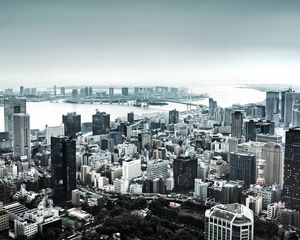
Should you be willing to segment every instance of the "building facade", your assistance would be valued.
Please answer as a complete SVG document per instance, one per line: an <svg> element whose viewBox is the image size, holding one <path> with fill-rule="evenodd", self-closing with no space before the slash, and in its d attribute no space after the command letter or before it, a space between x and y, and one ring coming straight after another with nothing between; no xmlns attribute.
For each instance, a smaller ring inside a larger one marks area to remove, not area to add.
<svg viewBox="0 0 300 240"><path fill-rule="evenodd" d="M225 205L217 205L205 211L205 239L208 240L222 239L227 240L254 240L254 219L252 210L248 208L241 204L229 204Z"/></svg>
<svg viewBox="0 0 300 240"><path fill-rule="evenodd" d="M66 137L51 137L51 166L52 182L55 194L55 200L59 201L64 200L71 200L71 194L72 190L76 189L76 142Z"/></svg>
<svg viewBox="0 0 300 240"><path fill-rule="evenodd" d="M300 164L300 128L292 128L287 131L286 134L285 155L284 160L284 182L282 195L282 199L285 203L287 208L292 209L300 210L300 176L299 172Z"/></svg>

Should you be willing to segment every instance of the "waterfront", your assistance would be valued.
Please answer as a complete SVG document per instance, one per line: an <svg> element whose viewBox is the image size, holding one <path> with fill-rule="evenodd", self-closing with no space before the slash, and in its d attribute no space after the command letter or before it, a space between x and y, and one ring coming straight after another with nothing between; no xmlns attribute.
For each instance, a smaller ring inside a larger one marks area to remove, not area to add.
<svg viewBox="0 0 300 240"><path fill-rule="evenodd" d="M127 116L127 113L133 111L137 116L157 112L166 112L170 110L175 108L181 111L186 110L186 106L182 104L170 103L164 106L149 106L149 108L133 107L135 106L124 104L125 105L119 104L75 104L60 102L51 102L47 101L43 102L27 102L27 111L30 115L31 129L38 129L43 130L45 127L45 125L52 126L56 126L62 123L62 115L71 112L76 112L81 115L82 122L92 122L92 116L95 112L97 108L99 111L108 112L111 116L111 121L119 117L123 117ZM0 108L0 131L4 131L4 120L3 105Z"/></svg>
<svg viewBox="0 0 300 240"><path fill-rule="evenodd" d="M56 126L60 124L62 120L62 115L68 112L76 112L81 115L82 122L92 122L92 115L95 113L96 109L109 113L112 121L118 117L125 117L127 113L133 111L138 116L151 113L160 112L167 112L175 108L180 111L183 111L187 109L186 105L182 104L172 103L162 106L149 106L149 108L145 108L135 107L131 105L123 104L74 104L59 102L51 102L47 101L43 102L27 102L27 111L30 115L31 127L33 129L44 129L45 125L52 126ZM252 89L240 88L233 86L206 86L197 89L199 92L206 93L211 97L218 101L218 104L222 107L227 107L236 103L245 104L253 102L259 102L263 101L266 93ZM4 118L3 105L0 108L0 131L4 131ZM202 100L196 101L198 103L208 105L208 98Z"/></svg>

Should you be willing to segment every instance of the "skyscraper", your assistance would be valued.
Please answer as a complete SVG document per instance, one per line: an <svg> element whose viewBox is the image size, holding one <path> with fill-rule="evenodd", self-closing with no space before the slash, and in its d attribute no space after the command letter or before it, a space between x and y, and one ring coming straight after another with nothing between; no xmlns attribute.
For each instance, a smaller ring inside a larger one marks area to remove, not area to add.
<svg viewBox="0 0 300 240"><path fill-rule="evenodd" d="M300 127L300 101L298 100L294 103L292 113L292 127Z"/></svg>
<svg viewBox="0 0 300 240"><path fill-rule="evenodd" d="M270 186L275 183L280 184L282 188L283 172L283 149L281 145L282 144L277 144L273 142L267 142L262 148L262 159L265 160L264 175L265 180L266 184Z"/></svg>
<svg viewBox="0 0 300 240"><path fill-rule="evenodd" d="M217 103L214 99L213 101L213 98L209 98L209 115L212 116L213 116L217 107Z"/></svg>
<svg viewBox="0 0 300 240"><path fill-rule="evenodd" d="M274 114L278 113L279 111L279 92L272 91L268 91L267 93L266 91L266 119L272 121L274 120Z"/></svg>
<svg viewBox="0 0 300 240"><path fill-rule="evenodd" d="M94 114L92 118L93 118L93 135L95 135L108 134L110 131L110 114L104 113L106 112L101 112L97 111L96 114Z"/></svg>
<svg viewBox="0 0 300 240"><path fill-rule="evenodd" d="M109 88L109 95L110 97L114 96L114 88Z"/></svg>
<svg viewBox="0 0 300 240"><path fill-rule="evenodd" d="M190 190L194 188L195 178L197 178L197 159L192 158L188 157L179 157L174 160L173 164L174 180L174 185L176 190L179 191L186 191Z"/></svg>
<svg viewBox="0 0 300 240"><path fill-rule="evenodd" d="M256 181L256 156L255 154L241 153L231 152L230 155L230 170L229 179L232 180L243 180L245 184L248 188L250 184L254 184Z"/></svg>
<svg viewBox="0 0 300 240"><path fill-rule="evenodd" d="M63 97L65 94L65 87L61 87L60 89L60 93Z"/></svg>
<svg viewBox="0 0 300 240"><path fill-rule="evenodd" d="M29 116L28 114L20 113L15 113L17 114L13 114L13 147L14 159L18 159L22 156L27 156L28 159L32 158L31 157L31 144L30 121Z"/></svg>
<svg viewBox="0 0 300 240"><path fill-rule="evenodd" d="M205 215L205 239L209 240L218 239L241 240L254 240L254 222L253 211L241 204L233 203L235 204L217 205L210 209L206 210Z"/></svg>
<svg viewBox="0 0 300 240"><path fill-rule="evenodd" d="M127 180L131 180L141 175L142 171L141 170L141 159L132 159L134 160L127 161L123 161L122 164L122 173L123 177Z"/></svg>
<svg viewBox="0 0 300 240"><path fill-rule="evenodd" d="M129 89L127 87L124 87L121 89L122 93L123 96L128 96L129 94Z"/></svg>
<svg viewBox="0 0 300 240"><path fill-rule="evenodd" d="M72 99L78 99L79 98L79 94L77 89L73 89L72 92Z"/></svg>
<svg viewBox="0 0 300 240"><path fill-rule="evenodd" d="M20 86L20 91L19 95L22 96L24 96L24 86Z"/></svg>
<svg viewBox="0 0 300 240"><path fill-rule="evenodd" d="M244 126L245 140L246 142L250 141L254 141L256 138L256 127L257 121L256 121L252 119L248 120L250 121L245 121Z"/></svg>
<svg viewBox="0 0 300 240"><path fill-rule="evenodd" d="M285 155L284 160L284 183L282 195L282 200L286 203L286 207L292 209L300 210L300 176L299 172L300 164L300 128L292 128L287 131L286 134Z"/></svg>
<svg viewBox="0 0 300 240"><path fill-rule="evenodd" d="M232 110L231 108L225 108L224 113L224 126L230 126L231 124L232 116L231 118Z"/></svg>
<svg viewBox="0 0 300 240"><path fill-rule="evenodd" d="M128 114L127 112L127 120L129 124L133 124L134 122L134 113L133 112L129 112Z"/></svg>
<svg viewBox="0 0 300 240"><path fill-rule="evenodd" d="M290 123L292 123L292 115L294 103L300 100L300 94L299 92L295 92L291 91L285 93L285 99L284 116L284 125L285 127L289 127Z"/></svg>
<svg viewBox="0 0 300 240"><path fill-rule="evenodd" d="M179 123L179 112L175 109L170 111L169 112L169 124L174 124Z"/></svg>
<svg viewBox="0 0 300 240"><path fill-rule="evenodd" d="M20 99L12 97L4 100L4 113L5 131L8 132L9 132L9 137L12 138L13 134L13 114L22 113L26 113L26 100L24 99Z"/></svg>
<svg viewBox="0 0 300 240"><path fill-rule="evenodd" d="M64 125L65 136L72 138L76 137L76 134L79 132L81 132L81 115L77 115L76 112L72 112L74 113L68 113L67 115L63 115L62 120L62 121Z"/></svg>
<svg viewBox="0 0 300 240"><path fill-rule="evenodd" d="M241 138L242 134L243 115L244 114L240 111L236 111L232 113L231 130L231 135L232 137Z"/></svg>
<svg viewBox="0 0 300 240"><path fill-rule="evenodd" d="M292 92L292 89L289 89L285 91L281 91L281 105L280 103L281 108L280 106L281 119L282 123L284 121L285 113L285 105L286 93L291 92Z"/></svg>
<svg viewBox="0 0 300 240"><path fill-rule="evenodd" d="M69 200L71 199L71 194L72 190L76 189L76 144L75 140L72 140L66 137L51 137L51 166L52 182L55 194L56 201Z"/></svg>
<svg viewBox="0 0 300 240"><path fill-rule="evenodd" d="M93 88L90 86L88 89L88 96L93 96Z"/></svg>

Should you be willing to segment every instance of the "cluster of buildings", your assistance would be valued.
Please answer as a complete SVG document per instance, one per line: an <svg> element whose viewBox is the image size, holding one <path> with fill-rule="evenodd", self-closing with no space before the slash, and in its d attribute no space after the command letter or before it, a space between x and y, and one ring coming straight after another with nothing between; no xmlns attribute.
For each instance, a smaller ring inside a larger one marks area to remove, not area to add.
<svg viewBox="0 0 300 240"><path fill-rule="evenodd" d="M83 203L101 204L101 199L87 199L86 192L92 191L100 194L125 194L143 196L150 194L164 197L173 192L192 197L193 201L214 206L206 212L206 239L213 239L217 236L222 239L253 239L255 216L282 225L288 232L290 227L300 228L300 176L298 171L300 158L300 117L298 117L300 94L290 90L279 92L267 92L265 104L234 105L229 108L219 107L217 102L210 98L208 107L201 107L181 113L174 109L166 113L159 113L154 116L137 119L133 112L129 113L126 120L118 119L111 121L109 113L96 111L89 123L82 123L80 115L74 112L63 115L60 126L47 126L44 131L30 130L30 117L26 110L26 99L11 97L4 100L5 132L0 133L0 145L1 157L0 168L0 189L0 199L3 203L3 212L10 214L9 209L14 199L21 205L18 195L23 183L31 194L26 194L26 199L38 199L42 192L51 197L57 206L66 201L72 201L74 206L79 206ZM59 213L39 208L26 210L22 221L14 217L15 229L24 229L30 222L21 222L33 218L38 230L44 221L30 214L48 213L47 218L59 219ZM69 216L80 216L84 219L90 218L86 213L73 210ZM84 87L82 91L89 95L93 90ZM124 89L124 94L128 94L128 90ZM108 92L113 95L113 88ZM41 198L44 205L46 200Z"/></svg>

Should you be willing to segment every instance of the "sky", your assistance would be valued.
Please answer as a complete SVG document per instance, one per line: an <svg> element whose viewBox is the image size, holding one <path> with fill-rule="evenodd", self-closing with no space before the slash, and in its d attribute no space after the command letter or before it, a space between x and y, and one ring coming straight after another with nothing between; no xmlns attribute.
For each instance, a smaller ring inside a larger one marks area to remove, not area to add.
<svg viewBox="0 0 300 240"><path fill-rule="evenodd" d="M270 83L300 84L300 0L253 0L249 1L235 0L117 0L23 0L0 0L0 88L16 88L22 85L26 87L40 87L78 85L166 85L192 87L199 87L203 84Z"/></svg>

